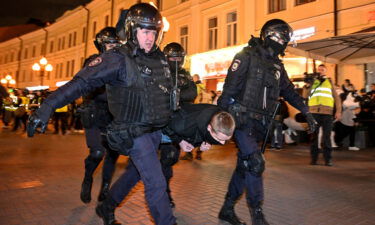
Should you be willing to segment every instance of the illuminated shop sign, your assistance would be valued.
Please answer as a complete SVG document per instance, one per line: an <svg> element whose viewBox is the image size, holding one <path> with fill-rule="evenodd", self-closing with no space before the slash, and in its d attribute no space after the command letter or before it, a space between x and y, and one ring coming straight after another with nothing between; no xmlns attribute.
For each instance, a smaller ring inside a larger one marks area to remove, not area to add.
<svg viewBox="0 0 375 225"><path fill-rule="evenodd" d="M197 54L192 55L190 59L191 59L191 65L190 72L192 75L199 74L202 79L216 78L225 77L227 71L230 66L235 54L242 50L243 47L247 46L246 44L237 46L225 48Z"/></svg>
<svg viewBox="0 0 375 225"><path fill-rule="evenodd" d="M64 85L68 82L70 81L58 81L60 82L56 82L56 86L59 87Z"/></svg>
<svg viewBox="0 0 375 225"><path fill-rule="evenodd" d="M42 90L49 89L49 86L32 86L30 87L26 87L27 90L31 91Z"/></svg>
<svg viewBox="0 0 375 225"><path fill-rule="evenodd" d="M293 31L293 35L292 40L296 41L305 39L310 37L314 35L315 35L315 31L316 31L315 27L307 27L309 28L298 29Z"/></svg>

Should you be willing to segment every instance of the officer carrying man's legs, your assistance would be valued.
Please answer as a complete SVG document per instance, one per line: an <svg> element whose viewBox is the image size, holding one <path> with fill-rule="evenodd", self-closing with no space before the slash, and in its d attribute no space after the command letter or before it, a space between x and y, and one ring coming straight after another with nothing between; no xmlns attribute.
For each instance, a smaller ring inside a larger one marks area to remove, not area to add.
<svg viewBox="0 0 375 225"><path fill-rule="evenodd" d="M269 225L263 214L262 205L264 198L263 180L262 175L265 168L265 162L262 151L257 147L269 127L273 114L277 107L279 95L281 96L293 106L301 111L306 117L312 131L316 128L316 123L302 99L295 91L294 88L288 77L284 67L278 56L284 54L284 51L292 35L292 28L284 21L278 19L269 20L261 29L260 38L252 37L249 42L249 45L235 56L229 69L225 82L223 92L217 104L232 113L236 120L236 130L234 135L236 143L238 147L237 161L237 165L230 181L224 203L219 213L219 218L234 225L242 225L247 223L241 221L236 215L234 211L234 206L246 187L247 193L247 202L249 206L253 225Z"/></svg>

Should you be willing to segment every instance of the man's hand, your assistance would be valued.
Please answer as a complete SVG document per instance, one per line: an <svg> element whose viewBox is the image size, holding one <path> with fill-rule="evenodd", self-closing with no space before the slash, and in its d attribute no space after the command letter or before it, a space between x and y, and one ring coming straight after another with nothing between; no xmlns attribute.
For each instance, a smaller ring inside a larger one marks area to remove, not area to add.
<svg viewBox="0 0 375 225"><path fill-rule="evenodd" d="M340 120L342 116L341 112L336 112L335 115L335 120L338 121Z"/></svg>
<svg viewBox="0 0 375 225"><path fill-rule="evenodd" d="M28 137L33 137L36 131L40 133L44 133L46 129L47 125L47 123L45 123L34 113L29 117L27 125L27 133ZM40 132L38 129L40 126Z"/></svg>
<svg viewBox="0 0 375 225"><path fill-rule="evenodd" d="M201 152L202 151L206 151L210 149L211 148L211 144L210 144L206 142L202 142L202 143L200 147Z"/></svg>
<svg viewBox="0 0 375 225"><path fill-rule="evenodd" d="M194 148L194 146L186 141L184 140L182 140L179 144L180 148L185 152L191 152Z"/></svg>
<svg viewBox="0 0 375 225"><path fill-rule="evenodd" d="M305 114L306 118L309 128L308 133L313 133L317 130L318 126L318 124L311 113L309 112Z"/></svg>

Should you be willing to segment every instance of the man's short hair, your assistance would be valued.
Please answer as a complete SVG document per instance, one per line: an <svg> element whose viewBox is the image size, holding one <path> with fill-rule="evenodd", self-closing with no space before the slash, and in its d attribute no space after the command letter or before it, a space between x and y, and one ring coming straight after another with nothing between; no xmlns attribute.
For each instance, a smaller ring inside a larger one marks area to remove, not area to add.
<svg viewBox="0 0 375 225"><path fill-rule="evenodd" d="M232 136L235 128L235 121L233 117L230 113L224 111L220 111L220 112L215 113L212 118L210 123L213 130L216 133L220 132L228 136Z"/></svg>
<svg viewBox="0 0 375 225"><path fill-rule="evenodd" d="M325 64L321 64L317 67L322 67L326 68Z"/></svg>

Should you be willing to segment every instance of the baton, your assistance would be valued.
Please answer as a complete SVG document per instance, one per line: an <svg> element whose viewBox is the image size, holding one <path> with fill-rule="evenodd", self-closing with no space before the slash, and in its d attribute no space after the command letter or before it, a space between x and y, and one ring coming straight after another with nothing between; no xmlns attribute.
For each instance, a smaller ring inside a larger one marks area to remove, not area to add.
<svg viewBox="0 0 375 225"><path fill-rule="evenodd" d="M262 154L264 154L267 142L269 135L271 129L275 118L278 110L281 104L279 101L276 105L275 109L272 115L272 119L268 126L268 128L265 135L264 140L262 144L261 150Z"/></svg>

